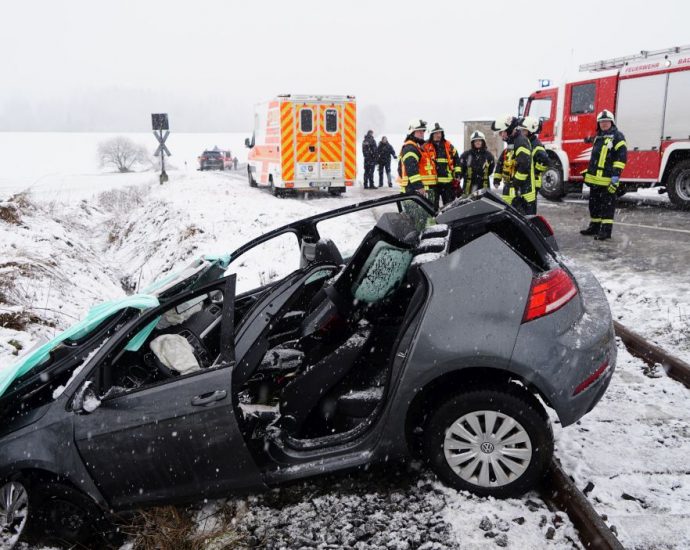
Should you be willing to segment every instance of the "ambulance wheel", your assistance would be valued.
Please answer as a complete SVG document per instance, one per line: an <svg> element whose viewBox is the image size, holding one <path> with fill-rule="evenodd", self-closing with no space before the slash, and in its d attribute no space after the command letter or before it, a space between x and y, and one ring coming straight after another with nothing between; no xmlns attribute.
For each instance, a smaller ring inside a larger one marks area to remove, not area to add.
<svg viewBox="0 0 690 550"><path fill-rule="evenodd" d="M666 183L666 188L670 201L679 208L683 210L690 210L690 160L685 160L676 164L669 175L668 179Z"/></svg>
<svg viewBox="0 0 690 550"><path fill-rule="evenodd" d="M254 179L251 170L251 169L248 165L247 169L248 173L248 178L249 186L252 187L257 187L257 183Z"/></svg>
<svg viewBox="0 0 690 550"><path fill-rule="evenodd" d="M563 172L559 164L549 167L542 176L542 186L540 190L541 195L550 200L556 201L561 199L565 194L563 176Z"/></svg>

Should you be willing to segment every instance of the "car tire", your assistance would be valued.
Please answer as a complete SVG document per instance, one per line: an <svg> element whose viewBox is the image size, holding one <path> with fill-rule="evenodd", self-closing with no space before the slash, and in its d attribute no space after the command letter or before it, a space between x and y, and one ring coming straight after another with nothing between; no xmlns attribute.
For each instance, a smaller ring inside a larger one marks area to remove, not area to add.
<svg viewBox="0 0 690 550"><path fill-rule="evenodd" d="M540 188L540 192L546 199L556 201L560 200L565 194L565 190L563 178L563 172L560 164L554 164L545 171L542 176L542 187Z"/></svg>
<svg viewBox="0 0 690 550"><path fill-rule="evenodd" d="M248 178L249 186L254 188L257 187L257 183L254 179L251 170L251 169L248 165L247 170L248 174Z"/></svg>
<svg viewBox="0 0 690 550"><path fill-rule="evenodd" d="M455 396L441 404L430 416L424 431L424 451L432 469L445 484L458 490L466 490L478 495L499 498L517 497L536 486L548 469L553 453L553 434L546 412L533 395L516 385L514 389L508 385L496 388L471 390Z"/></svg>
<svg viewBox="0 0 690 550"><path fill-rule="evenodd" d="M690 210L690 160L683 160L674 166L670 173L666 184L666 188L670 201L676 206L682 210Z"/></svg>
<svg viewBox="0 0 690 550"><path fill-rule="evenodd" d="M20 478L5 482L0 488L0 548L12 548L19 543L31 543L82 544L104 539L112 526L88 496L67 485L52 481L40 480L28 481ZM17 513L21 510L21 521L17 522Z"/></svg>

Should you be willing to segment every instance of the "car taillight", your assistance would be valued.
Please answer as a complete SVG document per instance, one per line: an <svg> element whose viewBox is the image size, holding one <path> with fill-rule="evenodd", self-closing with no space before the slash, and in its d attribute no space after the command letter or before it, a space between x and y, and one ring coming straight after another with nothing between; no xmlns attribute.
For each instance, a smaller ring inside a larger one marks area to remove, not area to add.
<svg viewBox="0 0 690 550"><path fill-rule="evenodd" d="M561 268L557 268L547 272L537 277L533 278L531 286L527 305L523 317L523 323L527 322L551 313L557 310L563 306L577 294L577 288L571 278L565 270Z"/></svg>

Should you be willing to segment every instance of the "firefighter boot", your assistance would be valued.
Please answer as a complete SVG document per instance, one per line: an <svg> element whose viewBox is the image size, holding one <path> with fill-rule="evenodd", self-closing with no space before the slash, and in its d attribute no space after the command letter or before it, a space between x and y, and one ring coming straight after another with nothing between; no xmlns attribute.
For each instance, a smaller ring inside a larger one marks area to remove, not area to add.
<svg viewBox="0 0 690 550"><path fill-rule="evenodd" d="M597 235L593 238L596 240L604 240L611 239L612 224L602 224Z"/></svg>
<svg viewBox="0 0 690 550"><path fill-rule="evenodd" d="M601 224L597 222L590 222L589 226L587 228L580 231L580 234L585 235L598 235L600 230L600 226Z"/></svg>

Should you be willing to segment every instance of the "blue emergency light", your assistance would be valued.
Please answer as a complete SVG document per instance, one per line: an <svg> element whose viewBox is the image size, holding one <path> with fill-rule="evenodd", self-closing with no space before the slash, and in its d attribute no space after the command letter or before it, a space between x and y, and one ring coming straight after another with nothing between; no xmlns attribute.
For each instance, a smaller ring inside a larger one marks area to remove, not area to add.
<svg viewBox="0 0 690 550"><path fill-rule="evenodd" d="M551 85L551 81L548 79L541 79L539 80L540 86L541 88L545 88L550 86Z"/></svg>

